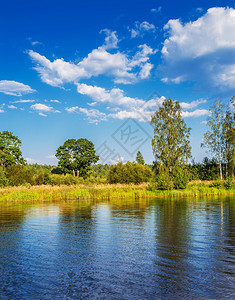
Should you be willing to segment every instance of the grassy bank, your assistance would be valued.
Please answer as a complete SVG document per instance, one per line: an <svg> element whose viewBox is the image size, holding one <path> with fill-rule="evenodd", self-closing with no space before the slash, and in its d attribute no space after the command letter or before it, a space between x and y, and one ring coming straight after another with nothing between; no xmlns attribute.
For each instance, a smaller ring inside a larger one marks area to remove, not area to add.
<svg viewBox="0 0 235 300"><path fill-rule="evenodd" d="M63 186L50 186L46 185L26 187L21 186L17 187L12 187L0 188L0 202L13 201L31 201L76 200L96 199L99 200L103 199L105 200L114 199L129 198L129 199L161 197L175 197L198 196L225 195L235 195L235 188L227 189L221 183L221 186L214 186L213 182L206 182L194 181L189 184L186 190L176 190L164 191L156 190L153 185L148 184L132 185L115 184L85 185Z"/></svg>

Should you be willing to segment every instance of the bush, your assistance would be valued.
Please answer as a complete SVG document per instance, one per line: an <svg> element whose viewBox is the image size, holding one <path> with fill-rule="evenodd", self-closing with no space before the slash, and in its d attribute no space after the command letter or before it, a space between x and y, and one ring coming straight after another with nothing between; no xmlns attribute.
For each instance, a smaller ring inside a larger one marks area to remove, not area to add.
<svg viewBox="0 0 235 300"><path fill-rule="evenodd" d="M228 176L226 181L225 184L225 188L229 190L230 189L234 188L234 185L233 180L231 176Z"/></svg>
<svg viewBox="0 0 235 300"><path fill-rule="evenodd" d="M142 165L140 165L134 162L128 162L124 164L120 162L116 165L114 165L110 166L108 173L108 182L111 183L120 183L127 184L132 183L136 184L144 182L149 182L152 176L153 175L151 170L148 166Z"/></svg>
<svg viewBox="0 0 235 300"><path fill-rule="evenodd" d="M221 181L214 181L216 182L212 182L209 186L210 187L218 188L222 188L223 186L223 182Z"/></svg>
<svg viewBox="0 0 235 300"><path fill-rule="evenodd" d="M169 172L163 169L162 168L156 178L157 181L156 186L158 190L172 190L174 188L174 184L171 177L170 176Z"/></svg>
<svg viewBox="0 0 235 300"><path fill-rule="evenodd" d="M188 171L184 168L181 168L179 167L175 169L173 173L173 178L174 188L177 189L185 189L187 186L189 179L188 175Z"/></svg>
<svg viewBox="0 0 235 300"><path fill-rule="evenodd" d="M52 174L50 178L50 184L53 185L74 185L79 184L84 182L83 178L79 177L74 177L73 175L69 174L64 175Z"/></svg>

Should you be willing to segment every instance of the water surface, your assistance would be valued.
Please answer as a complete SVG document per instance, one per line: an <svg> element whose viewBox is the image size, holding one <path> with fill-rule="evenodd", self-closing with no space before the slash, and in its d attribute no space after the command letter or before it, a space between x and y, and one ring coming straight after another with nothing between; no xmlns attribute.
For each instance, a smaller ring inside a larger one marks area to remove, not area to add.
<svg viewBox="0 0 235 300"><path fill-rule="evenodd" d="M184 299L235 299L235 197L222 198L143 200L126 200L107 202L86 201L78 202L64 202L41 204L0 204L0 299Z"/></svg>

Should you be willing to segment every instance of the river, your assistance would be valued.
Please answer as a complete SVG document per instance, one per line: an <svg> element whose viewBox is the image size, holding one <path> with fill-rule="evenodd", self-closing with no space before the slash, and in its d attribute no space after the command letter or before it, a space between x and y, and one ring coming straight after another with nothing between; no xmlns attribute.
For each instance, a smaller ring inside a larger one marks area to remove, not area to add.
<svg viewBox="0 0 235 300"><path fill-rule="evenodd" d="M235 197L209 198L131 200L95 201L65 201L50 203L30 203L24 204L16 203L0 204L0 299L165 299L235 299Z"/></svg>

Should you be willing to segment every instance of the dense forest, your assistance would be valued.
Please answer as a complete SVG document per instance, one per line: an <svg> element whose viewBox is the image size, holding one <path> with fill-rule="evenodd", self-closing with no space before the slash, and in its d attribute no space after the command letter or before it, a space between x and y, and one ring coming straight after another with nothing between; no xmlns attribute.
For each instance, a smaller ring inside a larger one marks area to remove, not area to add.
<svg viewBox="0 0 235 300"><path fill-rule="evenodd" d="M99 157L92 142L84 138L78 139L70 139L57 149L55 154L58 160L58 166L31 164L27 164L22 155L21 148L21 140L11 132L7 131L0 132L0 187L12 186L51 185L73 185L82 183L86 184L93 183L98 184L109 183L137 184L150 181L158 190L181 189L186 188L188 182L193 180L212 181L214 186L222 184L229 189L233 185L235 158L235 115L234 111L235 97L233 97L226 107L220 100L216 100L213 106L211 106L207 121L208 130L205 132L202 147L206 148L212 158L205 157L201 163L195 163L191 157L190 131L182 117L182 110L179 103L170 99L164 101L152 117L151 124L154 131L152 146L155 161L150 165L145 164L144 158L140 151L137 152L135 162L119 163L115 165L97 164Z"/></svg>

